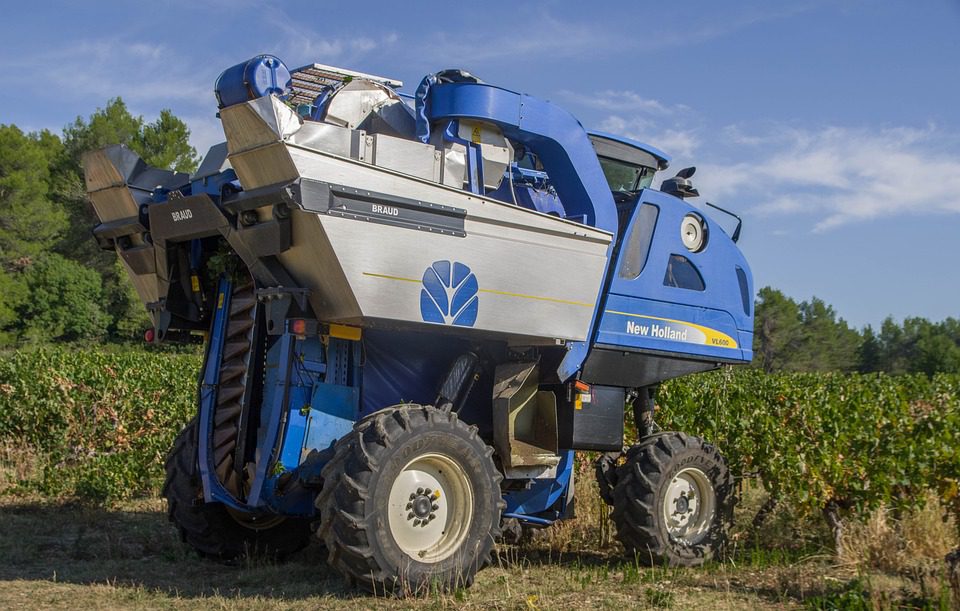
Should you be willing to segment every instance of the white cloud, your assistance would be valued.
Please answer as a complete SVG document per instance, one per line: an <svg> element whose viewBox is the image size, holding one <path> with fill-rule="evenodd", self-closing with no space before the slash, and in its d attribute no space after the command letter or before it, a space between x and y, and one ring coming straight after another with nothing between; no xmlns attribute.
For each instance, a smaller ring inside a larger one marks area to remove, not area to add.
<svg viewBox="0 0 960 611"><path fill-rule="evenodd" d="M667 129L653 132L649 137L648 142L652 145L672 156L680 158L693 158L701 144L700 139L694 130L674 129Z"/></svg>
<svg viewBox="0 0 960 611"><path fill-rule="evenodd" d="M278 55L294 62L290 66L311 62L315 62L328 64L334 62L355 62L359 57L379 49L384 45L390 46L396 42L398 37L395 33L391 33L378 40L367 36L356 36L333 38L320 33L304 24L302 19L292 18L277 6L265 13L264 21L280 35L272 48L277 49Z"/></svg>
<svg viewBox="0 0 960 611"><path fill-rule="evenodd" d="M813 8L810 3L793 3L781 6L777 3L762 3L757 6L743 8L739 10L732 6L725 11L722 19L717 19L713 14L707 13L702 17L692 16L686 27L660 28L649 31L624 44L636 50L641 49L657 50L672 47L689 46L728 36L748 28L770 22L779 21L792 18Z"/></svg>
<svg viewBox="0 0 960 611"><path fill-rule="evenodd" d="M565 90L559 90L558 97L581 106L619 113L634 112L662 115L668 115L677 112L687 110L686 106L669 106L655 99L645 97L633 91L625 90L607 90L586 94Z"/></svg>
<svg viewBox="0 0 960 611"><path fill-rule="evenodd" d="M171 101L209 104L212 99L210 87L202 84L212 82L212 78L197 78L195 63L187 61L166 45L129 41L122 38L91 39L30 56L26 67L37 77L32 81L42 87L44 95L54 91L65 100L75 100L79 97L92 97L105 104L110 98L119 96L128 102L150 102L169 105ZM0 62L0 74L24 70L24 66L18 58L17 62Z"/></svg>
<svg viewBox="0 0 960 611"><path fill-rule="evenodd" d="M427 57L441 58L450 65L478 66L487 62L500 60L521 61L528 63L540 58L581 58L586 54L595 55L600 52L623 48L623 42L610 34L609 29L578 22L558 19L543 9L518 11L514 19L501 20L493 30L470 28L451 34L440 32L417 41L410 41L406 51L420 59Z"/></svg>
<svg viewBox="0 0 960 611"><path fill-rule="evenodd" d="M678 125L673 127L661 128L652 120L642 117L635 116L628 118L618 115L610 115L601 121L598 126L599 130L619 135L649 144L663 151L672 157L689 158L693 157L701 143L695 130L684 128Z"/></svg>
<svg viewBox="0 0 960 611"><path fill-rule="evenodd" d="M736 143L755 149L755 161L743 161L728 165L704 164L698 176L702 192L718 198L754 202L754 214L808 216L815 231L826 231L856 222L899 215L960 214L960 157L945 150L944 141L932 125L924 129L897 127L875 130L835 127L813 130L788 128L774 129L756 136L745 136ZM724 133L740 133L738 128L731 128Z"/></svg>

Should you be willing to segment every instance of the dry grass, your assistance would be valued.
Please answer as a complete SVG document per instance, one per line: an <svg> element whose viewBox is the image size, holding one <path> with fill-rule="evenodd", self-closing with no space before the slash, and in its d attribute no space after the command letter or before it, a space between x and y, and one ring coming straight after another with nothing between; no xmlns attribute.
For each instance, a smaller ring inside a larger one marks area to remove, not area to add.
<svg viewBox="0 0 960 611"><path fill-rule="evenodd" d="M0 440L0 494L4 494L14 488L21 482L29 480L35 477L40 468L41 456L25 443L17 443L7 440Z"/></svg>
<svg viewBox="0 0 960 611"><path fill-rule="evenodd" d="M575 465L574 479L576 487L575 518L560 523L543 531L541 536L535 538L537 543L556 553L574 553L589 550L596 552L613 552L621 549L615 538L615 531L611 516L612 509L600 498L592 461L592 454L578 453Z"/></svg>
<svg viewBox="0 0 960 611"><path fill-rule="evenodd" d="M934 608L945 603L943 581L933 573L888 572L870 564L839 563L824 548L830 537L819 524L805 521L788 507L778 508L758 532L750 530L750 519L766 498L761 486L745 486L731 553L727 560L696 569L650 569L624 558L609 521L609 511L600 501L589 464L579 463L577 518L548 530L521 545L503 547L495 565L480 572L473 588L403 600L363 595L350 587L326 565L324 549L316 543L284 564L256 562L233 567L200 559L180 544L165 518L163 501L154 499L129 502L113 508L93 507L34 497L0 495L0 608L103 609L440 609L708 609L895 608ZM938 511L931 504L926 514L906 515L896 522L886 519L905 540L901 554L933 558L949 542L931 517Z"/></svg>
<svg viewBox="0 0 960 611"><path fill-rule="evenodd" d="M865 520L848 524L839 554L840 560L859 569L874 569L894 574L913 573L926 570L932 567L939 568L946 554L958 545L956 523L944 510L936 496L931 493L922 508L905 512L898 517L888 508L882 507L872 512Z"/></svg>

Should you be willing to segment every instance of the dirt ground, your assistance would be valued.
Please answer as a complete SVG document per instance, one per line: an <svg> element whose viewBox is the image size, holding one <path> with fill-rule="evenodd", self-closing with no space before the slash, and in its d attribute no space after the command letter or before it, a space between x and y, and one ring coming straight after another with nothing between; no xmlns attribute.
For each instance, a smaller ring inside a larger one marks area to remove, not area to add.
<svg viewBox="0 0 960 611"><path fill-rule="evenodd" d="M183 547L166 519L162 500L135 501L108 510L49 500L0 497L0 608L9 609L275 609L631 609L660 608L738 609L949 608L950 600L941 575L914 576L866 574L835 564L828 553L794 557L768 550L734 551L730 559L697 569L649 569L623 558L613 549L601 552L561 553L547 540L503 549L495 566L481 571L473 588L412 599L370 596L354 590L326 566L324 548L317 542L285 563L243 563L231 566L201 559Z"/></svg>

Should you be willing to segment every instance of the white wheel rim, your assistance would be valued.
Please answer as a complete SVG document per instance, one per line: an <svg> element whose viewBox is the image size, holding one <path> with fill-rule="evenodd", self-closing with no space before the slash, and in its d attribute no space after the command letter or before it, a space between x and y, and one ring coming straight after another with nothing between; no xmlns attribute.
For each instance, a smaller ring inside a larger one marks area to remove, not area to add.
<svg viewBox="0 0 960 611"><path fill-rule="evenodd" d="M465 471L452 458L439 454L425 454L414 459L403 468L390 489L388 511L388 521L392 537L402 551L417 562L432 563L441 561L455 553L466 539L473 519L473 490Z"/></svg>
<svg viewBox="0 0 960 611"><path fill-rule="evenodd" d="M690 544L696 544L705 537L709 530L714 518L716 503L715 491L706 474L698 468L686 468L677 473L667 486L662 507L663 520L669 534L673 539Z"/></svg>

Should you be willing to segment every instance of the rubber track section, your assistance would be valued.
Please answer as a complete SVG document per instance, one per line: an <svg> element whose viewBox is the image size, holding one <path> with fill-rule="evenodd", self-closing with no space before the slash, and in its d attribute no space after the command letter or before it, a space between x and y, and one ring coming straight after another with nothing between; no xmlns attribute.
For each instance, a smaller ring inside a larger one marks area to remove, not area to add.
<svg viewBox="0 0 960 611"><path fill-rule="evenodd" d="M257 303L254 284L250 282L242 286L236 286L232 292L224 349L219 370L219 382L214 415L213 450L215 470L218 480L235 498L241 498L243 484L235 464L238 431L247 387L247 378L256 335Z"/></svg>

